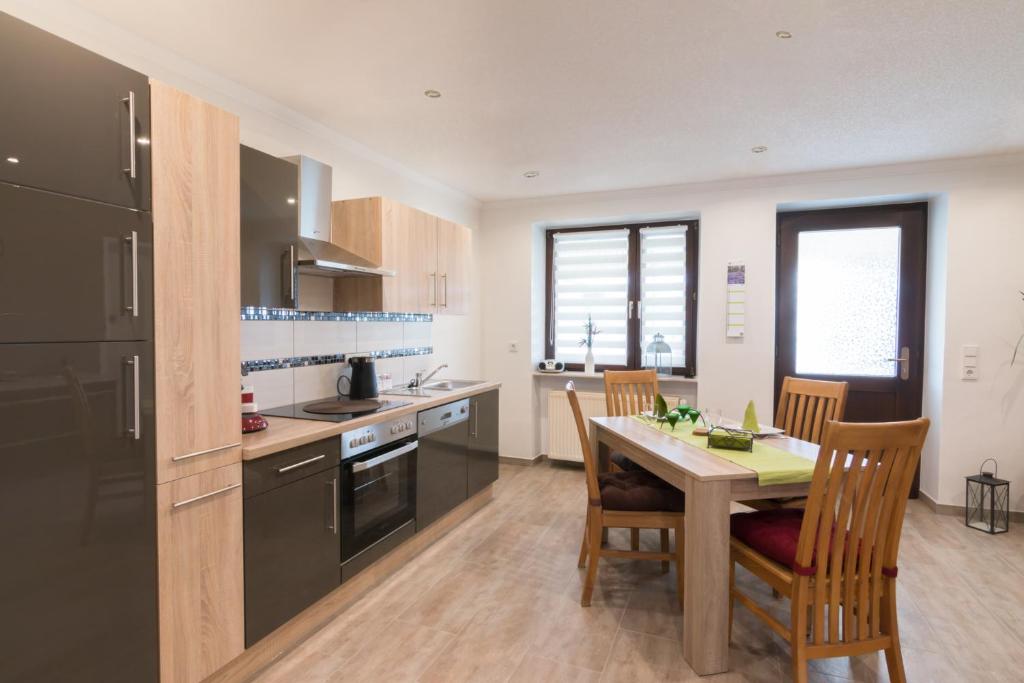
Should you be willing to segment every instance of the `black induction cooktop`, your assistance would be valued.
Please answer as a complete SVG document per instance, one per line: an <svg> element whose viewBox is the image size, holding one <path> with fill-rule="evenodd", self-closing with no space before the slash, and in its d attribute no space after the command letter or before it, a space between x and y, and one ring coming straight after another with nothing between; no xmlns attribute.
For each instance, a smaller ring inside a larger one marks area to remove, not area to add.
<svg viewBox="0 0 1024 683"><path fill-rule="evenodd" d="M343 397L329 397L311 401L261 410L262 415L278 416L299 419L304 419L337 422L343 422L360 416L382 412L413 404L411 401L373 399L350 401Z"/></svg>

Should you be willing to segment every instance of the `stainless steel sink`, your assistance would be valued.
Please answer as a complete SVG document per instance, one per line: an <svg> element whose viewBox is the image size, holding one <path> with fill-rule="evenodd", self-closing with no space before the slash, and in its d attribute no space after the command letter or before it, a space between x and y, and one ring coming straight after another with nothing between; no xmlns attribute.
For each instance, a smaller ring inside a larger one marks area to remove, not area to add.
<svg viewBox="0 0 1024 683"><path fill-rule="evenodd" d="M449 391L468 388L485 383L481 380L439 380L424 384L422 389L429 390L434 390Z"/></svg>

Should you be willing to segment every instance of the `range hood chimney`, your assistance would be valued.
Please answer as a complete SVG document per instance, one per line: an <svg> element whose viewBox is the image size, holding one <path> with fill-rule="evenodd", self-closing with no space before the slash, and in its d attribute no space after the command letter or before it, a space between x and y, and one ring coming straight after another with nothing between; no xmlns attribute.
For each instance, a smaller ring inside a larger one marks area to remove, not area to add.
<svg viewBox="0 0 1024 683"><path fill-rule="evenodd" d="M285 158L290 162L298 166L298 191L297 195L299 239L312 258L300 258L297 262L299 273L329 277L374 276L394 276L396 272L381 268L359 256L339 247L331 242L332 188L332 168L309 157L299 155Z"/></svg>

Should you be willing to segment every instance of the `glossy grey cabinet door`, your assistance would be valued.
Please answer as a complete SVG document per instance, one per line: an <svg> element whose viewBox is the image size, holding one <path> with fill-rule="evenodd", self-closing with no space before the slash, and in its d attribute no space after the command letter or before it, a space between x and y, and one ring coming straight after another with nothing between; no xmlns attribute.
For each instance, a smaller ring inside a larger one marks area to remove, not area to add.
<svg viewBox="0 0 1024 683"><path fill-rule="evenodd" d="M240 150L241 200L241 247L240 258L242 306L282 308L295 308L298 300L298 274L296 269L298 229L297 205L288 201L297 199L298 167L291 163L243 145Z"/></svg>
<svg viewBox="0 0 1024 683"><path fill-rule="evenodd" d="M499 469L499 390L493 390L470 398L469 443L467 468L468 495L473 495L498 479Z"/></svg>
<svg viewBox="0 0 1024 683"><path fill-rule="evenodd" d="M0 681L155 682L158 678L152 346L151 342L108 342L102 343L0 344L0 549ZM131 430L141 424L137 439ZM134 361L139 361L136 385Z"/></svg>
<svg viewBox="0 0 1024 683"><path fill-rule="evenodd" d="M338 497L340 484L338 467L333 468L244 499L245 643L249 647L336 587L341 583Z"/></svg>
<svg viewBox="0 0 1024 683"><path fill-rule="evenodd" d="M417 454L416 477L416 531L422 530L467 499L467 447L470 421L466 420L426 436L420 435Z"/></svg>
<svg viewBox="0 0 1024 683"><path fill-rule="evenodd" d="M153 338L152 224L150 214L0 183L0 343L124 340Z"/></svg>
<svg viewBox="0 0 1024 683"><path fill-rule="evenodd" d="M0 142L0 180L147 211L151 206L149 145L150 118L148 77L0 12Z"/></svg>

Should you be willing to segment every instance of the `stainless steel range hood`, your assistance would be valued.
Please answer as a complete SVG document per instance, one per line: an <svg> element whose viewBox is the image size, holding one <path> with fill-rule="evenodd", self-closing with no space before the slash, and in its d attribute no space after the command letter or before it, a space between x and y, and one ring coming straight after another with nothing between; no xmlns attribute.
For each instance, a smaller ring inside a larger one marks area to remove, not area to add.
<svg viewBox="0 0 1024 683"><path fill-rule="evenodd" d="M298 271L305 274L327 277L378 276L395 276L394 271L381 268L361 257L331 243L332 187L332 167L302 155L285 158L290 162L298 166L298 236L304 249L309 252L297 261Z"/></svg>

